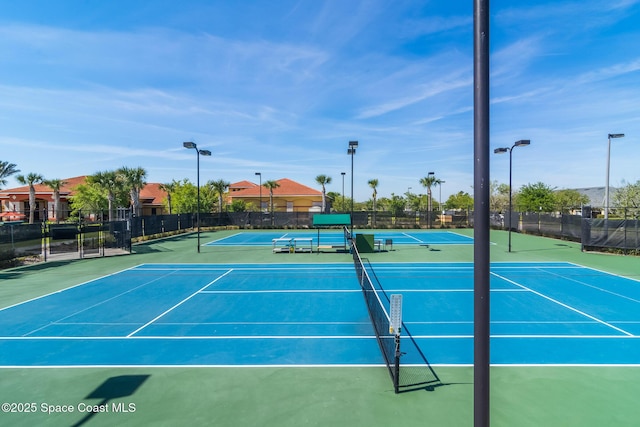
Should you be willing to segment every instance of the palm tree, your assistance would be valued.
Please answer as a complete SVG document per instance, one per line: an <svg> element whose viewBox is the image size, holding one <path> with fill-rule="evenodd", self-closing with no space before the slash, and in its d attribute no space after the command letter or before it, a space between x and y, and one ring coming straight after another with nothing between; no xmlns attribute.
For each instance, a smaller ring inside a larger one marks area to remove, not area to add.
<svg viewBox="0 0 640 427"><path fill-rule="evenodd" d="M145 169L141 167L133 168L123 167L118 169L117 173L129 192L133 213L138 216L141 216L140 207L140 193L142 189L146 184L146 180L145 180L147 173Z"/></svg>
<svg viewBox="0 0 640 427"><path fill-rule="evenodd" d="M274 210L273 195L273 190L276 188L280 187L280 185L277 181L271 180L269 180L265 182L264 181L263 186L269 190L270 198L271 223L273 224L274 220L273 215Z"/></svg>
<svg viewBox="0 0 640 427"><path fill-rule="evenodd" d="M59 223L62 215L61 209L60 196L60 190L67 182L63 180L59 179L50 179L48 180L43 180L43 184L49 187L53 190L54 202L54 215L56 219L56 223Z"/></svg>
<svg viewBox="0 0 640 427"><path fill-rule="evenodd" d="M161 184L159 186L160 190L165 191L167 194L167 202L169 213L170 216L172 213L172 193L174 193L177 189L180 183L175 180L174 179L171 183L167 183Z"/></svg>
<svg viewBox="0 0 640 427"><path fill-rule="evenodd" d="M376 204L377 198L377 189L378 183L379 185L378 179L369 179L368 184L373 190L372 198L373 202L373 225L375 228L376 224L376 212L377 208Z"/></svg>
<svg viewBox="0 0 640 427"><path fill-rule="evenodd" d="M34 217L36 206L36 198L35 189L34 185L43 181L43 176L39 174L33 173L29 173L27 176L21 175L16 176L17 181L22 184L29 186L29 224L33 224L35 216Z"/></svg>
<svg viewBox="0 0 640 427"><path fill-rule="evenodd" d="M20 172L20 170L16 169L16 165L12 163L5 161L0 161L0 187L1 187L7 184L7 178L12 175L16 173Z"/></svg>
<svg viewBox="0 0 640 427"><path fill-rule="evenodd" d="M121 183L118 178L116 171L105 171L103 172L99 172L88 177L87 180L89 184L95 184L107 192L108 210L108 221L113 222L113 211L116 194L121 189Z"/></svg>
<svg viewBox="0 0 640 427"><path fill-rule="evenodd" d="M325 185L330 184L332 180L331 177L324 175L318 175L315 179L316 183L318 183L322 188L322 212L325 213L326 211L326 190Z"/></svg>
<svg viewBox="0 0 640 427"><path fill-rule="evenodd" d="M220 179L215 181L210 181L206 184L213 189L218 198L218 213L222 212L223 197L229 187L230 183L223 180L224 179Z"/></svg>
<svg viewBox="0 0 640 427"><path fill-rule="evenodd" d="M432 191L431 187L434 185L438 185L442 183L441 179L437 179L433 173L429 173L427 177L424 177L419 180L419 182L423 187L427 188L428 198L428 206L429 224L429 228L431 223L432 201Z"/></svg>

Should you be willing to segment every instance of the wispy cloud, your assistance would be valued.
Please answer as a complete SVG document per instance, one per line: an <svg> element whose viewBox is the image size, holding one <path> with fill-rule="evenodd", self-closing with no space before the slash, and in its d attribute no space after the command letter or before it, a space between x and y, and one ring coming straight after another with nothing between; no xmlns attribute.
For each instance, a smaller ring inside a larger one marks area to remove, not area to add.
<svg viewBox="0 0 640 427"><path fill-rule="evenodd" d="M458 89L464 87L468 87L473 81L469 79L459 79L451 81L445 80L422 85L414 90L417 94L400 98L394 99L382 104L367 108L359 113L355 118L362 119L372 118L407 107L439 94Z"/></svg>

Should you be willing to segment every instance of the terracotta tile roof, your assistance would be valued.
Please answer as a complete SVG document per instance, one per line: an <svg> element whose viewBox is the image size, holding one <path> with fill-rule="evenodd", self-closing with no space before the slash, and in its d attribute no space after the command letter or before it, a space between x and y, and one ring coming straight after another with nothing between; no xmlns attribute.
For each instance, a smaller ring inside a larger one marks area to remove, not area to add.
<svg viewBox="0 0 640 427"><path fill-rule="evenodd" d="M287 178L283 178L276 181L280 186L274 189L273 192L274 196L321 196L322 192L294 181ZM259 196L261 187L259 185L239 191L235 191L230 194L231 197L254 197ZM263 186L262 189L262 196L269 195L269 190Z"/></svg>
<svg viewBox="0 0 640 427"><path fill-rule="evenodd" d="M61 179L64 183L60 189L60 194L63 199L73 194L73 190L78 184L85 184L86 176L79 176L77 177ZM24 200L28 199L29 191L29 186L27 185L22 186L9 189L0 190L0 199L7 199L11 196L17 196L16 200ZM36 194L36 198L40 199L53 200L53 190L49 187L43 184L35 184L34 187Z"/></svg>
<svg viewBox="0 0 640 427"><path fill-rule="evenodd" d="M163 201L167 197L167 193L159 187L163 184L157 183L147 183L147 185L141 190L140 195L140 201L150 205L162 205Z"/></svg>
<svg viewBox="0 0 640 427"><path fill-rule="evenodd" d="M229 190L232 191L238 191L249 188L256 187L259 185L246 180L244 180L239 182L233 183L229 185Z"/></svg>
<svg viewBox="0 0 640 427"><path fill-rule="evenodd" d="M158 187L162 184L156 183L149 183L142 189L140 197L147 204L154 204L161 205L163 201L168 194ZM60 193L63 199L73 195L75 187L81 184L85 184L87 176L79 176L75 177L62 179L65 183L61 188ZM0 199L6 199L14 195L19 196L15 199L20 201L28 199L29 191L29 185L8 189L0 190ZM39 199L53 200L53 190L49 187L43 184L36 184L34 187L36 191L36 197Z"/></svg>

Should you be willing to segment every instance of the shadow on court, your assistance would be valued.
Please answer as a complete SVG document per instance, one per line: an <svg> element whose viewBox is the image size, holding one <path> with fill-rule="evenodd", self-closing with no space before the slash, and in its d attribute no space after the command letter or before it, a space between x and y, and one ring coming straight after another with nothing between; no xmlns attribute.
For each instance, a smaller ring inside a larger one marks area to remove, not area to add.
<svg viewBox="0 0 640 427"><path fill-rule="evenodd" d="M0 271L0 277L3 279L9 279L20 278L31 273L37 273L69 265L78 260L76 259L70 259L68 260L62 260L43 262L21 266L11 270Z"/></svg>
<svg viewBox="0 0 640 427"><path fill-rule="evenodd" d="M94 390L84 398L87 399L102 399L97 403L87 403L87 407L94 407L94 411L89 412L79 421L71 427L81 426L88 422L97 414L103 412L107 412L111 413L116 412L126 413L135 411L135 406L128 402L114 402L109 406L110 400L132 396L138 389L151 375L123 375L108 378Z"/></svg>

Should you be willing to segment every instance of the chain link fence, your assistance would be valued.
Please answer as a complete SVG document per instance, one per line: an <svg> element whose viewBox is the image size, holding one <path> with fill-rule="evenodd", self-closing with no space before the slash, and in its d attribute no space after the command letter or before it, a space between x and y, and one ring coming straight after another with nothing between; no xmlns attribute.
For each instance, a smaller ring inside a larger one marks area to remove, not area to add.
<svg viewBox="0 0 640 427"><path fill-rule="evenodd" d="M130 253L132 239L172 234L190 231L197 227L197 214L175 214L173 215L135 216L114 221L104 221L105 215L92 216L93 222L86 219L78 222L27 224L21 221L11 221L0 223L0 266L14 266L14 260L19 259L29 262L63 258L80 258ZM537 212L491 213L490 224L492 228L530 234L581 242L583 250L598 250L640 254L640 227L637 209L617 209L609 219L593 218L590 207L584 207L581 215ZM353 213L353 227L364 229L369 228L383 229L388 228L461 228L474 227L473 211L469 209L445 213L404 211L399 213L358 211ZM200 227L236 227L244 229L263 228L312 228L314 212L222 212L200 214Z"/></svg>

